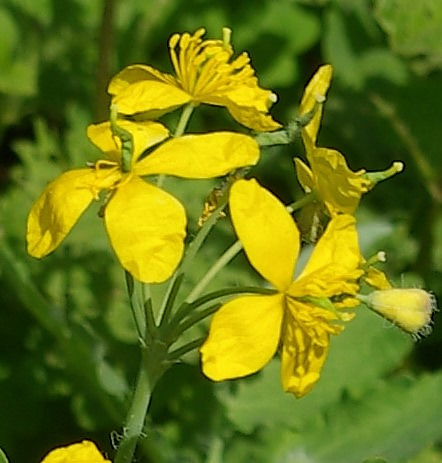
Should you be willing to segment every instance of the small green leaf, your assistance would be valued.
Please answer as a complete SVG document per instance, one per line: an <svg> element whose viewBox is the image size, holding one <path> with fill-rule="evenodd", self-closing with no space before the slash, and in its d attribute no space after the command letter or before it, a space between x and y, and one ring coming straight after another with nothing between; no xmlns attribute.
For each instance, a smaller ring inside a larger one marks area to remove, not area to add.
<svg viewBox="0 0 442 463"><path fill-rule="evenodd" d="M97 376L101 386L103 390L121 400L123 399L128 392L129 388L122 371L119 370L110 364L104 359L100 359L97 366Z"/></svg>
<svg viewBox="0 0 442 463"><path fill-rule="evenodd" d="M421 0L417 2L413 0L377 0L375 7L375 13L380 25L388 35L393 49L405 56L412 58L419 58L421 62L420 69L425 71L435 67L442 68L442 37L440 33L442 18L442 3L438 0Z"/></svg>
<svg viewBox="0 0 442 463"><path fill-rule="evenodd" d="M1 448L0 451L0 463L8 463L8 460L5 454L2 450Z"/></svg>
<svg viewBox="0 0 442 463"><path fill-rule="evenodd" d="M426 374L418 378L398 377L378 384L373 390L356 400L347 396L327 412L327 420L316 427L305 430L305 447L318 463L339 463L343 461L354 462L361 461L369 455L382 455L388 460L396 462L408 461L421 450L440 438L442 433L440 427L440 417L442 413L442 399L440 395L442 384L442 374Z"/></svg>

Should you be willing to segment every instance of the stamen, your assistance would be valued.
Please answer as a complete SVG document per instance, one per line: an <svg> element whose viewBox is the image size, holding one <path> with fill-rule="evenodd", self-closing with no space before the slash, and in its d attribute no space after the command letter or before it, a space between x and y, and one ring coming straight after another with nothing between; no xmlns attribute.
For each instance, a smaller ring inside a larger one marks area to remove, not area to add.
<svg viewBox="0 0 442 463"><path fill-rule="evenodd" d="M229 46L230 48L230 44L232 32L230 28L225 27L222 29L223 35L223 45L226 50Z"/></svg>
<svg viewBox="0 0 442 463"><path fill-rule="evenodd" d="M178 80L180 81L181 80L179 63L176 52L176 47L178 43L179 39L179 34L174 34L176 35L172 36L169 42L170 50L170 56L174 70Z"/></svg>

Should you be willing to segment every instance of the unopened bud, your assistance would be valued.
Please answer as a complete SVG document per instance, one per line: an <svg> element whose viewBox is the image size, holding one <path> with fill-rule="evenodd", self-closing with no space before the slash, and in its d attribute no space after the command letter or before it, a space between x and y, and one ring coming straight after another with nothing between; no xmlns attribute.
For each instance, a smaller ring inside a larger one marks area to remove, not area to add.
<svg viewBox="0 0 442 463"><path fill-rule="evenodd" d="M433 311L437 310L436 301L435 297L431 294L421 289L407 289L393 288L391 289L381 290L375 291L366 296L359 296L360 300L365 303L373 310L415 337L418 338L422 335L428 335L431 331L431 318Z"/></svg>

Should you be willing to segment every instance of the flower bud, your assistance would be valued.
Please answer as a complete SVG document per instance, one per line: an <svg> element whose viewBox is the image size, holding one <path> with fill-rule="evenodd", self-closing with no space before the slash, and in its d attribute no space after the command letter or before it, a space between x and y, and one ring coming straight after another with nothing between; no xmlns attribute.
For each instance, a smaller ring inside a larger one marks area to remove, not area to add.
<svg viewBox="0 0 442 463"><path fill-rule="evenodd" d="M436 301L435 297L431 294L421 289L413 288L407 289L394 288L375 291L367 296L360 296L360 299L367 304L370 308L398 326L418 339L422 335L426 335L430 333L431 329L431 316L434 310L437 310Z"/></svg>

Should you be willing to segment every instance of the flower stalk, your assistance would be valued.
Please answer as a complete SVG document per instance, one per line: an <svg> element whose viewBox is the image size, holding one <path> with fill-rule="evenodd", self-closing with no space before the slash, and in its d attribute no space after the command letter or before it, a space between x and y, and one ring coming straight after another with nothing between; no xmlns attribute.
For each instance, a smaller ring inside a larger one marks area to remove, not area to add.
<svg viewBox="0 0 442 463"><path fill-rule="evenodd" d="M140 367L134 393L124 427L124 433L118 446L114 461L114 463L132 463L134 460L134 456L137 444L143 436L143 430L153 391L156 383L160 378L166 369L164 345L155 341L152 345L146 348Z"/></svg>

